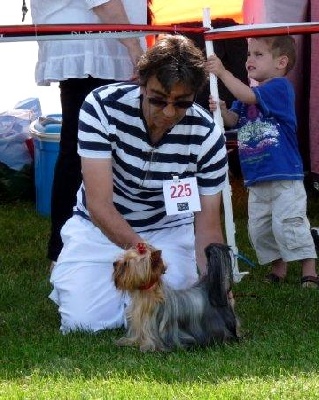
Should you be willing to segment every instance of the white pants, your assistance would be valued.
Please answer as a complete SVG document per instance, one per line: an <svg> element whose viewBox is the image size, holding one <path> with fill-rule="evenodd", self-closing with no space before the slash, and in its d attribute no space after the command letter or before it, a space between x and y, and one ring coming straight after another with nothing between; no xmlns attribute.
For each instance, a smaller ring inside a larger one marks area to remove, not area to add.
<svg viewBox="0 0 319 400"><path fill-rule="evenodd" d="M126 294L116 289L112 280L113 268L113 263L123 250L110 242L102 232L90 222L78 216L74 216L66 222L62 229L61 234L64 246L51 275L51 282L54 288L49 297L59 306L59 312L61 316L61 329L63 333L77 329L95 331L121 327L124 323L124 309L129 300ZM155 247L161 250L167 269L164 279L174 289L189 288L198 278L195 259L194 240L194 230L192 225L185 225L179 227L150 232L141 235L143 239Z"/></svg>

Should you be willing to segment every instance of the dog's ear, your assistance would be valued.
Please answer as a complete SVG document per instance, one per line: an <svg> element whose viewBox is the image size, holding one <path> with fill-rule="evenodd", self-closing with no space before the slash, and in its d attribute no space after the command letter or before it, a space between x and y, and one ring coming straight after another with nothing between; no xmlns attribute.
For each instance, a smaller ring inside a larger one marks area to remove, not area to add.
<svg viewBox="0 0 319 400"><path fill-rule="evenodd" d="M153 250L151 253L151 264L152 266L156 266L161 260L162 251L160 250Z"/></svg>
<svg viewBox="0 0 319 400"><path fill-rule="evenodd" d="M162 251L160 250L154 250L151 252L151 256L150 259L152 272L158 275L158 276L165 273L166 269L165 265L162 258Z"/></svg>

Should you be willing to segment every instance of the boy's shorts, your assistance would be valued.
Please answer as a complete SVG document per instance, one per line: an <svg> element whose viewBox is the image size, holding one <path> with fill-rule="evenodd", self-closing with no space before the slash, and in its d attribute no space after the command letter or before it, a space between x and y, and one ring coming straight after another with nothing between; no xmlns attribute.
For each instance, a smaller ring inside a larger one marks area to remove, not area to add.
<svg viewBox="0 0 319 400"><path fill-rule="evenodd" d="M272 181L259 183L249 187L248 208L248 228L250 237L252 244L255 249L259 263L263 265L278 259L282 259L287 262L312 258L317 258L316 252L310 229L310 224L307 217L307 199L303 181L297 180L283 180L281 181Z"/></svg>

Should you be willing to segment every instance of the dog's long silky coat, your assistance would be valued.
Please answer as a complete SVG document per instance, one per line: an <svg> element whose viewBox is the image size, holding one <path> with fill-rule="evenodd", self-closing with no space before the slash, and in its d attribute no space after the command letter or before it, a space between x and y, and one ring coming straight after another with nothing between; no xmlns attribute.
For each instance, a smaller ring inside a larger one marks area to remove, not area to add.
<svg viewBox="0 0 319 400"><path fill-rule="evenodd" d="M205 250L208 268L207 275L203 276L194 286L185 290L174 290L170 288L163 282L162 278L165 268L161 255L161 251L146 245L143 251L136 249L127 250L120 259L114 262L114 282L117 289L130 292L131 302L126 311L128 327L126 336L118 340L118 345L138 345L141 351L156 350L163 351L194 346L207 346L217 343L221 343L239 338L238 331L239 323L234 311L234 305L229 298L232 280L232 261L229 247L221 244L210 244Z"/></svg>

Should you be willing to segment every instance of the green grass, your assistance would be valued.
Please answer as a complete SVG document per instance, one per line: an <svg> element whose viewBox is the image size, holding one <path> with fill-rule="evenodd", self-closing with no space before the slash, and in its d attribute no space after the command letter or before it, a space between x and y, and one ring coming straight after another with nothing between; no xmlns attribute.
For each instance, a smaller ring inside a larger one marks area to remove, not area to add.
<svg viewBox="0 0 319 400"><path fill-rule="evenodd" d="M243 338L239 343L213 348L174 352L166 354L156 353L144 354L133 348L117 348L113 341L121 335L122 331L107 331L95 335L75 333L64 336L59 333L59 317L56 307L47 299L50 289L46 248L50 221L36 214L33 203L26 201L1 204L0 211L0 399L200 399L319 399L319 322L318 318L319 300L319 290L300 289L300 267L297 263L290 266L288 281L280 286L267 285L261 281L267 269L257 266L253 268L240 261L239 265L240 271L250 271L234 288L237 311L241 320ZM244 255L257 264L254 253L249 244L246 229L247 214L246 205L246 192L237 180L233 185L233 199L238 248ZM309 218L313 226L319 226L318 197L310 195Z"/></svg>

